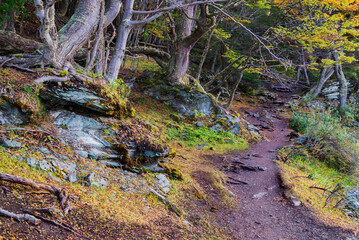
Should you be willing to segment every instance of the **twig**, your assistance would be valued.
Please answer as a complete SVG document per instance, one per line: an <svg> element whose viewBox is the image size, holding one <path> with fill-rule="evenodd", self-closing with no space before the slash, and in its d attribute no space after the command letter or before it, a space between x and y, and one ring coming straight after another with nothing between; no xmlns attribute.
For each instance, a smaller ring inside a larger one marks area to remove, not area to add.
<svg viewBox="0 0 359 240"><path fill-rule="evenodd" d="M55 221L41 216L33 213L31 211L25 210L23 211L24 213L30 214L39 219L43 220L45 222L49 223L73 233L86 239L90 239L86 237L77 232L76 229L75 229L67 224L66 224L62 222L58 223Z"/></svg>

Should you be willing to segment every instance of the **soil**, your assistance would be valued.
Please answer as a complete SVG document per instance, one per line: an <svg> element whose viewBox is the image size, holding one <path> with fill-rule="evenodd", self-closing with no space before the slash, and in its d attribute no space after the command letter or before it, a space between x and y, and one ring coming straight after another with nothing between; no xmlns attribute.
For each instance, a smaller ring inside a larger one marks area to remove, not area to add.
<svg viewBox="0 0 359 240"><path fill-rule="evenodd" d="M265 129L262 132L267 139L242 152L235 152L225 157L228 164L234 166L237 173L230 171L226 171L227 177L247 182L249 184L229 184L228 187L235 195L235 199L236 209L229 213L221 212L227 220L222 223L226 228L229 228L236 232L235 239L299 240L316 239L357 239L351 232L338 228L334 228L326 226L319 221L308 209L303 206L296 206L290 201L284 198L284 189L281 185L279 170L275 162L278 150L284 146L289 144L289 136L288 119L278 115L278 105L271 103L255 108L236 109L246 115L247 120L253 124ZM251 171L240 169L238 162L240 162L246 166L263 167L266 171ZM279 101L287 102L293 94L289 93L279 93ZM213 162L223 162L223 156L217 156L212 159Z"/></svg>

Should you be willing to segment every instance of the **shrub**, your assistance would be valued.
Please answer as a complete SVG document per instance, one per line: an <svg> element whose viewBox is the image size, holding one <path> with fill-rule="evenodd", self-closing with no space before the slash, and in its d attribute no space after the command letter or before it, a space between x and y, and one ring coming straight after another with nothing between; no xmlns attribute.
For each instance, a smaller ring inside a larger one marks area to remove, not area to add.
<svg viewBox="0 0 359 240"><path fill-rule="evenodd" d="M306 134L309 122L309 120L307 114L299 112L295 112L293 113L292 114L289 123L289 127L294 130L302 134Z"/></svg>
<svg viewBox="0 0 359 240"><path fill-rule="evenodd" d="M343 173L349 174L353 174L357 164L357 156L359 152L358 150L357 141L353 133L347 127L342 124L342 119L337 117L334 112L335 111L330 110L323 112L317 112L313 110L306 113L298 112L294 112L290 121L290 126L294 129L301 133L307 134L307 140L305 148L309 154L319 161L324 162L326 165Z"/></svg>

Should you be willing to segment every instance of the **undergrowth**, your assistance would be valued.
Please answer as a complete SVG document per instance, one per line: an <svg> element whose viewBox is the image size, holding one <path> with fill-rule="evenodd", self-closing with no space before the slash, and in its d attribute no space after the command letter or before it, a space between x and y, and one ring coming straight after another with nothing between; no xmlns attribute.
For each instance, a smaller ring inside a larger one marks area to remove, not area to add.
<svg viewBox="0 0 359 240"><path fill-rule="evenodd" d="M229 148L241 150L246 149L247 145L246 141L239 137L227 131L222 131L218 132L211 130L207 126L201 127L196 127L189 124L183 123L183 124L167 129L167 137L170 141L170 139L175 139L188 146L192 147L198 145L204 144L208 144L207 148L213 147L213 146Z"/></svg>
<svg viewBox="0 0 359 240"><path fill-rule="evenodd" d="M351 104L345 111L339 112L335 109L322 110L322 111L315 110L299 109L291 114L290 127L302 134L305 134L296 144L283 148L277 158L283 161L278 161L283 182L291 189L287 193L298 198L308 207L311 208L325 221L334 225L352 229L355 224L348 217L345 212L349 201L347 196L347 192L358 186L359 182L356 176L358 172L357 166L359 150L356 129L348 127L354 125L356 118L353 113L357 111L355 105Z"/></svg>

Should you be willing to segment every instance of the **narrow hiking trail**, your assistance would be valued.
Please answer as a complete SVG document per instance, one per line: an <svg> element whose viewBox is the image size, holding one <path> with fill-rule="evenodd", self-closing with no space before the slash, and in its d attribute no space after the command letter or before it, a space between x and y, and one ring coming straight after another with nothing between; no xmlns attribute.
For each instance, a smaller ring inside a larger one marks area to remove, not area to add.
<svg viewBox="0 0 359 240"><path fill-rule="evenodd" d="M279 174L279 170L275 162L278 150L284 146L289 144L289 134L291 130L288 127L288 119L278 115L279 103L284 103L291 99L293 94L285 93L278 93L279 98L275 101L261 105L257 108L245 109L235 109L245 114L247 119L253 124L262 130L262 134L268 139L263 140L246 151L233 153L227 157L229 164L237 169L237 173L230 171L226 172L227 177L244 181L249 184L231 184L227 187L236 195L236 200L237 208L228 217L228 227L238 234L238 239L294 240L323 239L331 239L335 240L344 239L357 239L348 231L338 228L330 228L321 223L311 215L310 211L303 206L296 206L290 201L283 197L284 189L281 185ZM258 171L245 170L242 166L256 167Z"/></svg>

